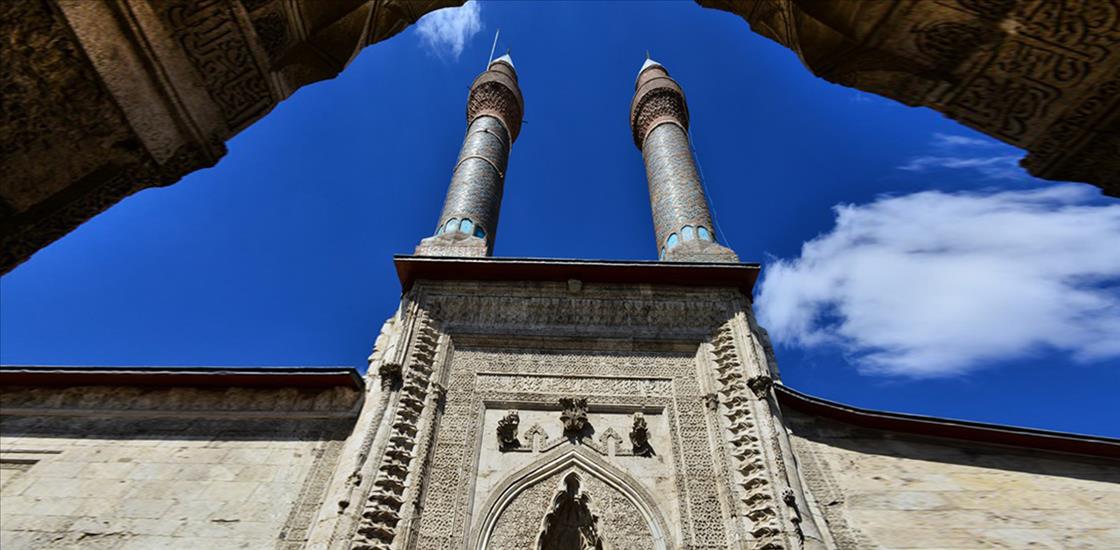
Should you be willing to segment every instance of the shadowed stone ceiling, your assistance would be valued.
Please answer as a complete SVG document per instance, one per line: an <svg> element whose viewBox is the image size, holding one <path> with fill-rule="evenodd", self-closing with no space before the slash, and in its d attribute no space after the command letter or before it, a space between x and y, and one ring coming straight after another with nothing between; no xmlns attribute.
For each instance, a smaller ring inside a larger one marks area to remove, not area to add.
<svg viewBox="0 0 1120 550"><path fill-rule="evenodd" d="M172 184L190 172L214 165L226 152L224 142L262 117L301 86L336 76L364 47L394 35L432 10L462 3L456 0L28 0L0 2L0 174L0 274L8 271L94 215L141 189ZM740 14L754 31L791 49L814 75L915 106L928 106L966 125L1028 151L1022 166L1040 178L1093 183L1112 196L1120 193L1120 0L909 0L870 2L811 0L697 0L700 5Z"/></svg>

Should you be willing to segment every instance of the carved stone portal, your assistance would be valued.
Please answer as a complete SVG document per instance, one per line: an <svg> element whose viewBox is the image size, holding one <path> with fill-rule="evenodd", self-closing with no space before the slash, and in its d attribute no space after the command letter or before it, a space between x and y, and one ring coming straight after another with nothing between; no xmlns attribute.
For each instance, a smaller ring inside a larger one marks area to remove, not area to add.
<svg viewBox="0 0 1120 550"><path fill-rule="evenodd" d="M590 500L589 496L581 491L579 476L573 473L564 478L565 487L554 498L551 509L545 517L542 531L538 541L537 550L602 550L603 544L597 530L598 517L592 513L588 505Z"/></svg>

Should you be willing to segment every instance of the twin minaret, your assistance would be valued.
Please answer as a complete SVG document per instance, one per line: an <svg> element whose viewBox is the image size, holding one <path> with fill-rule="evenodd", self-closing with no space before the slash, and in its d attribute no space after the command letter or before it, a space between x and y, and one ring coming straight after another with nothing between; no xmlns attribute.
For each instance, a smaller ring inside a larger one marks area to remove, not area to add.
<svg viewBox="0 0 1120 550"><path fill-rule="evenodd" d="M692 262L738 262L737 256L729 249L716 243L710 211L692 153L688 132L689 116L683 91L662 65L647 59L637 77L635 94L631 103L630 122L635 143L642 152L645 163L659 257L663 261ZM503 190L505 170L511 145L519 133L523 111L523 100L512 60L508 54L494 60L472 85L467 106L468 127L434 236L422 240L416 251L417 255L448 256L489 256L492 252Z"/></svg>

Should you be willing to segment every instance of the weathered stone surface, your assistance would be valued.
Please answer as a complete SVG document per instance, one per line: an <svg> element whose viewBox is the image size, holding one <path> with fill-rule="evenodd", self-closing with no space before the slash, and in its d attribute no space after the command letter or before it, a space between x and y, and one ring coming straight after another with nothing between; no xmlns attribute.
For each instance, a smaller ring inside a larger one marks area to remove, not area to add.
<svg viewBox="0 0 1120 550"><path fill-rule="evenodd" d="M361 395L352 390L168 389L101 386L56 389L5 387L0 399L0 514L0 544L7 550L53 548L302 548L345 439L350 434Z"/></svg>
<svg viewBox="0 0 1120 550"><path fill-rule="evenodd" d="M762 341L755 335L745 298L735 289L584 283L575 290L566 283L424 281L415 284L402 305L396 357L379 356L382 361L401 366L401 385L394 389L377 437L388 443L363 466L363 483L344 515L355 514L358 524L337 538L354 540L353 548L533 548L538 540L566 540L565 529L580 529L585 545L597 540L612 548L823 548L811 515L801 519L793 503L806 502L772 408L772 393L750 381L771 378Z"/></svg>
<svg viewBox="0 0 1120 550"><path fill-rule="evenodd" d="M1113 512L1120 504L1120 462L1060 453L992 446L976 443L916 436L862 428L788 411L784 415L793 432L794 447L810 490L823 511L827 526L839 549L902 548L1069 548L1102 549L1120 547L1120 535Z"/></svg>
<svg viewBox="0 0 1120 550"><path fill-rule="evenodd" d="M38 250L125 197L144 188L171 184L190 172L213 165L226 153L224 142L260 118L301 86L336 76L363 47L396 34L430 10L463 3L459 0L123 0L37 0L0 2L0 81L4 85L0 108L0 242L0 273L9 271Z"/></svg>
<svg viewBox="0 0 1120 550"><path fill-rule="evenodd" d="M631 549L1093 548L1110 550L1120 544L1113 511L1120 505L1120 462L1024 447L1006 447L864 428L778 407L775 363L765 334L754 321L747 296L739 286L680 286L632 281L651 264L628 264L632 274L583 272L577 286L546 271L520 270L529 280L454 280L468 261L510 266L509 260L438 260L444 268L410 280L399 311L385 324L371 357L366 394L349 385L300 387L300 377L282 373L265 387L165 387L66 384L65 376L90 376L90 370L51 371L52 389L11 384L0 393L0 542L4 548L130 548L501 549L568 547ZM572 261L545 264L568 277ZM143 377L180 376L163 369L149 369ZM656 264L656 269L680 271L681 265ZM1118 443L1092 440L1115 453Z"/></svg>
<svg viewBox="0 0 1120 550"><path fill-rule="evenodd" d="M763 0L748 2L732 0L697 0L701 5L740 14L756 32L791 49L814 74L835 83L882 95L908 105L929 107L968 126L1028 151L1022 164L1031 174L1045 179L1094 183L1111 196L1120 196L1120 48L1120 0L941 0L869 1Z"/></svg>

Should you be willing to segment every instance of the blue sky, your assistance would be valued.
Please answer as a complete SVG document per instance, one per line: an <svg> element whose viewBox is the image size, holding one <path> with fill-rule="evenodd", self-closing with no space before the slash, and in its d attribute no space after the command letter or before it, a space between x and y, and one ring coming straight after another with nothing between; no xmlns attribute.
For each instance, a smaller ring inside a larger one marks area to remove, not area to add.
<svg viewBox="0 0 1120 550"><path fill-rule="evenodd" d="M339 78L302 89L228 144L230 153L214 168L194 173L170 188L146 190L124 201L44 250L0 281L0 361L10 364L165 365L345 365L362 367L383 320L394 312L400 295L390 256L411 251L434 227L463 133L465 101L470 82L485 66L495 29L501 27L500 53L511 47L526 102L525 123L511 154L495 255L653 260L656 254L641 156L632 143L627 117L635 75L648 50L683 85L689 101L694 141L723 239L745 260L764 262L756 309L774 337L784 382L804 392L863 407L1120 437L1120 411L1114 398L1120 371L1120 201L1103 199L1093 187L1033 180L1014 164L1021 153L928 110L911 108L813 78L791 52L750 32L742 18L685 2L487 2L437 14L390 40L367 49Z"/></svg>

